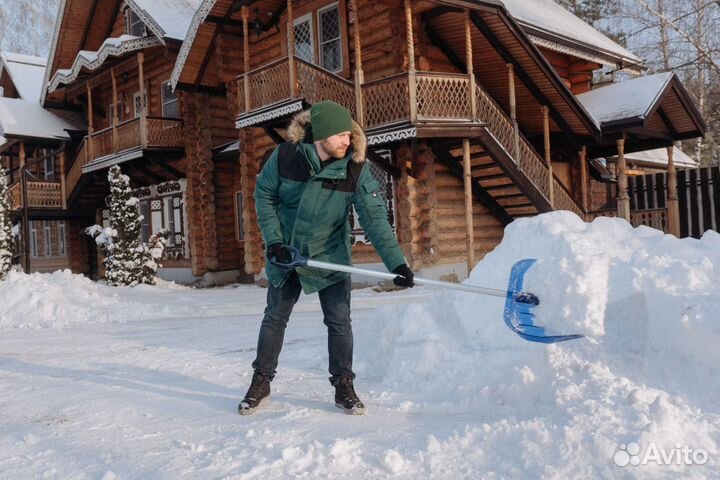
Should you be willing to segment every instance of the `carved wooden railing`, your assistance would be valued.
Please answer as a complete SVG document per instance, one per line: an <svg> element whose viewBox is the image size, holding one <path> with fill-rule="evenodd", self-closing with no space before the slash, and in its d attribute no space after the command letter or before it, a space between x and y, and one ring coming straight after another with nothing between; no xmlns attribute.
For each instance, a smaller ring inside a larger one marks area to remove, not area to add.
<svg viewBox="0 0 720 480"><path fill-rule="evenodd" d="M183 138L183 124L182 120L176 119L171 119L159 117L147 117L147 140L144 147L182 147L184 143Z"/></svg>
<svg viewBox="0 0 720 480"><path fill-rule="evenodd" d="M417 112L418 120L472 120L472 112L469 91L469 85L470 81L467 75L435 72L418 72L416 76L417 100Z"/></svg>
<svg viewBox="0 0 720 480"><path fill-rule="evenodd" d="M28 208L62 208L62 199L61 186L60 182L38 181L26 181L27 191ZM20 181L8 188L8 198L11 210L18 210L23 207L21 187Z"/></svg>
<svg viewBox="0 0 720 480"><path fill-rule="evenodd" d="M121 123L117 125L117 142L118 140L117 151L120 152L137 147L142 144L141 125L140 118L137 117ZM95 157L98 158L99 154Z"/></svg>
<svg viewBox="0 0 720 480"><path fill-rule="evenodd" d="M355 96L353 83L341 77L296 57L294 61L295 69L294 75L296 88L294 94L290 90L290 63L288 58L279 59L248 72L249 98L249 105L245 105L245 74L236 77L235 84L237 88L236 104L238 117L274 104L288 100L304 98L308 103L315 103L322 100L332 100L348 108L354 117L356 113Z"/></svg>
<svg viewBox="0 0 720 480"><path fill-rule="evenodd" d="M112 154L115 150L114 145L113 126L94 132L90 136L90 140L92 144L91 150L95 158L103 157Z"/></svg>
<svg viewBox="0 0 720 480"><path fill-rule="evenodd" d="M633 227L637 227L643 225L660 230L666 233L669 231L668 227L667 208L659 209L637 210L630 213L630 223ZM590 222L599 217L608 217L615 218L619 216L616 208L589 212L586 216L585 221Z"/></svg>
<svg viewBox="0 0 720 480"><path fill-rule="evenodd" d="M409 120L410 116L409 94L408 73L401 73L381 79L365 83L361 86L363 95L363 111L366 127L370 128L381 125L396 123Z"/></svg>
<svg viewBox="0 0 720 480"><path fill-rule="evenodd" d="M491 133L514 161L520 170L536 188L541 195L549 202L551 198L550 189L550 179L547 164L522 134L519 135L518 150L516 155L514 129L511 121L490 95L485 92L478 84L476 88L477 104L477 116L480 121L486 123ZM553 176L552 185L554 200L552 207L556 210L569 210L584 218L584 212L557 177Z"/></svg>

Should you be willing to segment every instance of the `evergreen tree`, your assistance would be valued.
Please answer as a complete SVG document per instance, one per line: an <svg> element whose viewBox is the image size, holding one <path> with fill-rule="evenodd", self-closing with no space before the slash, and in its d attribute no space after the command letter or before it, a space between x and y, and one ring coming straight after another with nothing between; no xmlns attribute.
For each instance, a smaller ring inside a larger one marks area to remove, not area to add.
<svg viewBox="0 0 720 480"><path fill-rule="evenodd" d="M6 177L3 171L0 170L0 280L4 279L11 268L14 249L14 238L12 232L12 226L9 215L10 209L7 194L7 190Z"/></svg>
<svg viewBox="0 0 720 480"><path fill-rule="evenodd" d="M94 238L105 254L104 264L108 284L114 286L133 286L143 283L154 284L159 261L164 250L167 232L163 230L153 235L149 246L141 242L141 216L138 209L138 199L132 195L128 177L122 174L119 166L112 166L108 173L111 194L110 205L110 227L104 228L98 225L89 228L85 231Z"/></svg>

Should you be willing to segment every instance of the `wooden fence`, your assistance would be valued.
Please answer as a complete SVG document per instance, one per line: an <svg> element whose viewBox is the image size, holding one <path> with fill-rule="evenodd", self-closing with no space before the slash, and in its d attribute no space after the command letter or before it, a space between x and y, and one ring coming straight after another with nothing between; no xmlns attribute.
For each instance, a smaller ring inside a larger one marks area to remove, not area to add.
<svg viewBox="0 0 720 480"><path fill-rule="evenodd" d="M680 223L680 237L689 237L700 238L705 231L710 230L719 231L720 225L720 167L711 167L683 170L678 170L677 175ZM628 177L628 186L630 201L631 212L640 213L652 210L661 210L667 208L667 173L658 173L641 176Z"/></svg>

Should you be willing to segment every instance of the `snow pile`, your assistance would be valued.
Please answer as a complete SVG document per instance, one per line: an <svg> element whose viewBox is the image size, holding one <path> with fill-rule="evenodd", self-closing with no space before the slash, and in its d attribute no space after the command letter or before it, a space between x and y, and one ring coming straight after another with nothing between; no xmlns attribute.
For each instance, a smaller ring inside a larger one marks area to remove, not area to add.
<svg viewBox="0 0 720 480"><path fill-rule="evenodd" d="M702 449L711 461L690 468L673 458L664 465L652 461L631 473L642 478L675 478L679 472L713 476L720 438L720 410L715 399L720 380L714 369L719 361L720 328L718 290L720 286L720 235L710 231L700 240L682 240L645 227L635 229L620 219L600 218L589 224L566 211L515 221L507 228L503 242L474 269L468 283L503 288L513 264L524 257L539 259L526 275L525 289L540 296L536 322L557 333L585 333L588 338L549 346L524 341L503 325L503 299L457 292L443 292L422 305L387 308L374 319L377 335L360 339L357 349L363 360L357 369L359 378L376 378L384 390L377 395L393 397L402 413L444 412L448 415L474 415L478 422L442 441L430 435L424 452L416 453L415 462L434 454L439 462L470 456L480 472L510 476L525 475L555 478L608 478L620 473L612 458L634 441L640 446L639 462L647 452L664 450L667 459L681 448Z"/></svg>
<svg viewBox="0 0 720 480"><path fill-rule="evenodd" d="M61 328L74 324L114 322L125 322L130 314L133 319L148 318L159 313L158 306L134 304L121 297L117 289L97 283L81 275L72 274L69 270L57 271L50 274L33 273L29 275L12 270L4 281L0 281L0 328Z"/></svg>

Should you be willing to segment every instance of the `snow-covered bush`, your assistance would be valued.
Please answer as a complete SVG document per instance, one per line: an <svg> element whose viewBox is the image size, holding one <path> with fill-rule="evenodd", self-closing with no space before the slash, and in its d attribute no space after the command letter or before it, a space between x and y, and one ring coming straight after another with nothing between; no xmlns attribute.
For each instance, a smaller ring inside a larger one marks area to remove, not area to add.
<svg viewBox="0 0 720 480"><path fill-rule="evenodd" d="M9 214L10 208L7 196L7 190L6 177L4 172L0 171L0 280L4 279L11 268L14 249L14 243L13 228Z"/></svg>
<svg viewBox="0 0 720 480"><path fill-rule="evenodd" d="M159 267L158 260L162 257L168 233L164 229L154 234L145 245L141 240L141 221L143 217L139 214L137 197L132 196L128 177L122 174L119 166L112 166L108 173L111 194L110 203L110 227L95 225L86 229L86 233L93 237L105 255L103 262L108 284L114 286L134 286L140 284L154 284L156 271Z"/></svg>

